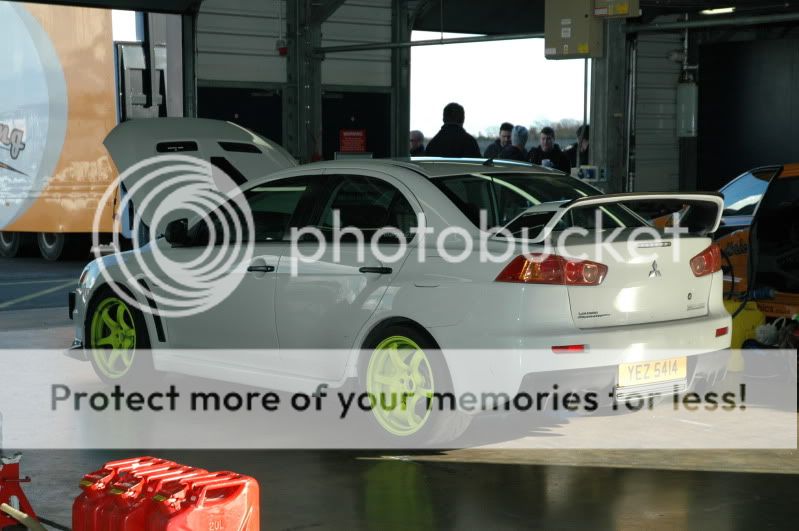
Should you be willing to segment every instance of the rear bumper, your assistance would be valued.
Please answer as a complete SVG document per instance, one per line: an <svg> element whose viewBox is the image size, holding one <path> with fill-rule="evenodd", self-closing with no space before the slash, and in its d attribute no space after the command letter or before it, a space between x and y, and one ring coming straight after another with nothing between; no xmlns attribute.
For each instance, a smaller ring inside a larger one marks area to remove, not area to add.
<svg viewBox="0 0 799 531"><path fill-rule="evenodd" d="M69 318L75 322L75 336L71 346L63 352L65 356L81 361L88 361L84 348L83 319L83 300L79 291L73 291L68 294L68 308Z"/></svg>
<svg viewBox="0 0 799 531"><path fill-rule="evenodd" d="M729 349L687 357L687 371L686 378L658 383L627 387L619 387L618 374L619 370L617 365L610 366L539 373L531 373L524 376L518 392L533 393L551 391L555 387L561 395L572 392L582 395L589 393L595 393L598 405L609 405L615 402L624 402L650 396L667 396L697 389L701 387L711 387L725 378L730 357Z"/></svg>
<svg viewBox="0 0 799 531"><path fill-rule="evenodd" d="M72 320L74 311L76 307L76 294L74 291L68 293L68 315L70 320Z"/></svg>
<svg viewBox="0 0 799 531"><path fill-rule="evenodd" d="M591 389L615 385L619 364L647 362L685 356L694 363L696 376L726 370L731 334L715 338L715 330L731 326L730 314L725 313L694 319L662 323L590 330L574 330L567 334L541 334L520 336L508 335L496 339L496 346L490 349L456 351L449 355L446 348L443 351L456 393L516 393L526 376L542 374L547 380L555 380L549 375L568 374L571 379L587 379ZM440 344L450 344L449 335L459 334L459 339L475 332L455 326L432 329L432 334ZM552 351L553 345L586 345L585 352L560 354ZM689 365L686 386L691 387L693 374Z"/></svg>
<svg viewBox="0 0 799 531"><path fill-rule="evenodd" d="M73 341L72 345L65 351L64 350L64 355L70 358L80 361L88 361L84 348L82 341L76 338Z"/></svg>

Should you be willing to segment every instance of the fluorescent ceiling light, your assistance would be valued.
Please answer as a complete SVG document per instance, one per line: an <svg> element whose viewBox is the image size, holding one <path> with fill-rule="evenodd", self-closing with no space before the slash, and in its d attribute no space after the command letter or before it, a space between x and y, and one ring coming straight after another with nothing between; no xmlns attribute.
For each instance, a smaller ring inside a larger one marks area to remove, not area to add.
<svg viewBox="0 0 799 531"><path fill-rule="evenodd" d="M699 12L703 15L714 15L731 14L735 12L736 8L734 7L726 7L724 8L707 9Z"/></svg>

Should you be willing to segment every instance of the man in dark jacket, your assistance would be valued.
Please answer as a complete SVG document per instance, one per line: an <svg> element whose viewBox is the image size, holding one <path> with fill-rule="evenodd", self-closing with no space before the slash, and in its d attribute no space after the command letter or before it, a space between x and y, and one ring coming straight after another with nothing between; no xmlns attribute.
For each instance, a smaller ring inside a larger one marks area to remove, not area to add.
<svg viewBox="0 0 799 531"><path fill-rule="evenodd" d="M531 163L559 170L567 174L570 174L570 164L568 158L561 150L558 144L554 144L555 132L551 127L545 127L541 130L540 139L540 146L530 151L528 159Z"/></svg>
<svg viewBox="0 0 799 531"><path fill-rule="evenodd" d="M514 160L523 162L527 162L527 153L525 149L529 134L527 128L519 125L512 128L511 144L507 146L502 150L497 158L504 160Z"/></svg>
<svg viewBox="0 0 799 531"><path fill-rule="evenodd" d="M465 112L462 106L456 103L451 103L444 107L443 118L444 124L439 132L430 141L426 149L426 155L435 157L474 158L480 158L480 151L476 140L464 130Z"/></svg>
<svg viewBox="0 0 799 531"><path fill-rule="evenodd" d="M410 133L409 155L412 157L420 157L425 155L424 136L422 132L417 130L411 130Z"/></svg>
<svg viewBox="0 0 799 531"><path fill-rule="evenodd" d="M511 137L514 126L511 123L503 122L500 127L499 137L491 144L487 147L483 155L485 159L497 158L500 153L503 149L511 144Z"/></svg>
<svg viewBox="0 0 799 531"><path fill-rule="evenodd" d="M589 163L589 125L581 125L577 130L576 134L577 138L577 142L568 147L565 152L569 158L571 167L575 168Z"/></svg>

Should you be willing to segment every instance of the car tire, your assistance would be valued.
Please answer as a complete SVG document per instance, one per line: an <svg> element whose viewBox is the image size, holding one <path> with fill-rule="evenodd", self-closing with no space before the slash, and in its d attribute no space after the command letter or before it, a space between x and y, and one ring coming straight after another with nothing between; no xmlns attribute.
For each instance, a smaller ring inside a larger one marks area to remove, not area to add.
<svg viewBox="0 0 799 531"><path fill-rule="evenodd" d="M361 390L370 396L372 407L370 416L379 441L390 446L398 446L409 448L450 443L464 433L473 417L461 411L435 407L440 403L433 398L433 394L442 395L453 391L450 374L445 361L434 341L425 333L412 326L404 325L390 325L371 335L364 345L364 354L361 359L359 377Z"/></svg>
<svg viewBox="0 0 799 531"><path fill-rule="evenodd" d="M132 306L111 289L105 288L92 298L86 313L85 330L85 340L86 356L90 361L97 376L106 384L137 383L149 383L155 375L150 349L150 340L143 314L136 308Z"/></svg>

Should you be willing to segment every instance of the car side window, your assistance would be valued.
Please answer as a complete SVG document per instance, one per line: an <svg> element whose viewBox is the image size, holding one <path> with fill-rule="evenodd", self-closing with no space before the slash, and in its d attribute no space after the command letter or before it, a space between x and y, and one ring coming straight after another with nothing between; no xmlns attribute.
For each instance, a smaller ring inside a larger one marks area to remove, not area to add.
<svg viewBox="0 0 799 531"><path fill-rule="evenodd" d="M229 238L235 239L235 225L242 227L245 242L251 236L246 233L248 215L252 216L253 242L288 241L290 238L290 229L294 226L301 226L308 217L313 206L313 196L312 189L317 188L313 177L305 176L298 176L265 183L252 188L244 192L244 200L249 208L249 212L243 212L238 206L240 200L230 202L226 208L220 208L198 223L191 230L193 245L207 245L211 237L210 226L214 228L214 245L223 244L226 232ZM238 218L235 223L231 217L232 212Z"/></svg>
<svg viewBox="0 0 799 531"><path fill-rule="evenodd" d="M489 179L472 175L462 175L453 177L437 179L433 182L466 216L475 226L480 227L480 212L484 209L487 213L487 221L490 226L496 222L496 216L491 193L492 181Z"/></svg>
<svg viewBox="0 0 799 531"><path fill-rule="evenodd" d="M334 212L338 210L341 228L353 227L362 231L366 242L379 230L386 227L396 228L404 234L408 241L412 238L411 228L416 225L416 212L401 191L389 183L380 179L362 176L345 175L332 177L329 190L329 196L324 205L319 218L318 227L328 239L332 239L334 226ZM346 241L350 236L341 240Z"/></svg>
<svg viewBox="0 0 799 531"><path fill-rule="evenodd" d="M254 237L256 242L273 241L284 241L289 239L292 221L304 196L308 195L310 187L310 178L306 176L299 176L266 183L255 187L247 191L245 196L251 212L253 221Z"/></svg>
<svg viewBox="0 0 799 531"><path fill-rule="evenodd" d="M535 203L531 198L517 192L505 186L500 185L495 182L494 189L497 198L498 212L500 214L499 225L504 226L523 212L539 203Z"/></svg>

